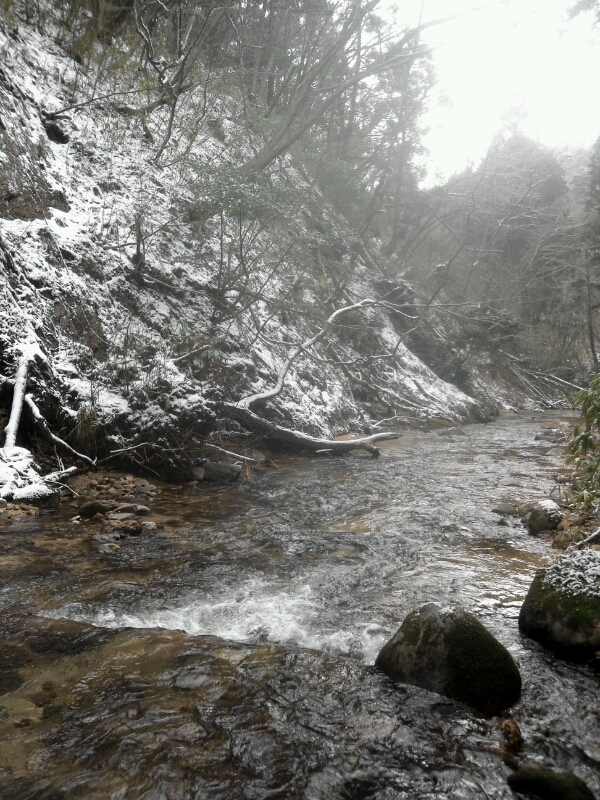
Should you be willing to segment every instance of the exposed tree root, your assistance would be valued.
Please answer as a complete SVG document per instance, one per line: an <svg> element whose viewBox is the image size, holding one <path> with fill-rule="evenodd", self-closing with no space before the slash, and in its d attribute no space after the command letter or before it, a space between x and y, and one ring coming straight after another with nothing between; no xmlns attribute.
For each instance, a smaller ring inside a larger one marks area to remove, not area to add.
<svg viewBox="0 0 600 800"><path fill-rule="evenodd" d="M72 448L69 444L52 433L45 418L42 415L30 394L26 394L24 400L31 412L33 418L35 422L42 431L46 438L55 445L61 448L75 457L96 468L96 461L81 453Z"/></svg>

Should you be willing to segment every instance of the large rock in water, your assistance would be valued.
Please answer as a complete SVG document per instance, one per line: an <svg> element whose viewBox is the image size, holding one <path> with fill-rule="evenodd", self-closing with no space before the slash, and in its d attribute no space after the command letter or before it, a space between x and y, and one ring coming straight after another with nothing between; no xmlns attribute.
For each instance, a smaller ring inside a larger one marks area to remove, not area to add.
<svg viewBox="0 0 600 800"><path fill-rule="evenodd" d="M545 568L538 570L520 612L519 627L524 633L563 656L576 661L589 660L600 648L600 552L593 550L581 550L567 553Z"/></svg>
<svg viewBox="0 0 600 800"><path fill-rule="evenodd" d="M523 767L508 777L507 781L513 791L543 800L595 800L594 796L584 781L569 772L555 772L547 768Z"/></svg>
<svg viewBox="0 0 600 800"><path fill-rule="evenodd" d="M409 614L396 634L382 649L377 658L376 665L394 680L419 686L468 704L486 715L494 715L514 704L519 698L521 690L521 678L518 668L509 652L484 626L474 615L459 608L441 608L435 604L428 604Z"/></svg>

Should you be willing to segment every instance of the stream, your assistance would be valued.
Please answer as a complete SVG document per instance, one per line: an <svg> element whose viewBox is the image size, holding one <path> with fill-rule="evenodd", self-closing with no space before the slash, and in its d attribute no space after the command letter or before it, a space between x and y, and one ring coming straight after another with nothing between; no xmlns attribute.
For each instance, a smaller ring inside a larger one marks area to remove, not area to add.
<svg viewBox="0 0 600 800"><path fill-rule="evenodd" d="M302 798L309 800L393 800L409 798L511 798L497 720L481 719L465 706L414 686L396 685L372 666L378 652L410 611L428 601L460 605L477 615L515 657L523 678L522 698L512 711L525 739L519 759L577 773L600 799L600 729L599 678L590 669L559 660L518 633L518 612L536 570L555 554L548 541L529 536L523 526L503 527L491 509L501 501L548 497L563 459L551 440L534 438L569 416L564 412L509 414L492 423L440 430L404 432L399 440L382 443L380 458L277 459L277 465L227 487L202 486L196 492L163 485L151 508L160 529L155 534L124 538L112 553L90 536L94 523L74 524L69 504L40 517L19 519L0 529L0 603L3 646L0 661L0 797L21 800L160 800Z"/></svg>

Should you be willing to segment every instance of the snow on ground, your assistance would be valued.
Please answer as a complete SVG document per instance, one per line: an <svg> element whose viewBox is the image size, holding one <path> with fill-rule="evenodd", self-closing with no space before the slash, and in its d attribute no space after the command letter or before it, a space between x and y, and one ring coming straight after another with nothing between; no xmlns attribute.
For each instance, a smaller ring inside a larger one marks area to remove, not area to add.
<svg viewBox="0 0 600 800"><path fill-rule="evenodd" d="M312 336L334 308L324 302L332 284L327 275L316 274L311 254L318 236L300 205L310 190L286 158L274 167L272 180L295 192L281 220L265 224L251 216L240 224L226 214L209 212L213 175L232 177L232 166L252 154L233 101L222 95L211 99L209 120L193 139L184 124L158 164L155 146L145 139L138 120L118 115L107 100L64 111L50 126L47 115L118 88L125 76L105 73L94 60L79 66L57 42L63 33L54 20L53 6L39 4L45 11L44 21L26 22L18 1L0 24L0 180L7 198L0 212L0 282L11 289L15 304L0 304L0 362L10 380L13 351L30 325L47 357L52 377L37 377L34 395L40 407L49 392L60 397L62 420L75 419L82 408L93 409L97 422L113 425L117 439L163 433L199 420L215 428L214 400L235 400L272 387L291 347ZM374 375L358 368L341 369L332 363L332 350L350 361L366 357L359 344L333 331L312 352L302 354L290 369L282 394L268 403L266 411L287 425L326 435L367 423L373 413L465 419L475 410L475 401L439 378L403 345L386 314L378 310L366 315L383 353L396 350L394 358L382 359L373 379L382 385L378 401L361 399L361 381L368 384ZM372 292L368 269L358 260L347 286L350 293ZM323 212L341 240L351 235L325 207ZM156 135L166 118L158 111L147 122ZM330 268L351 270L348 254ZM191 114L191 103L182 102L182 121ZM143 259L135 263L141 230ZM239 242L252 241L241 259Z"/></svg>

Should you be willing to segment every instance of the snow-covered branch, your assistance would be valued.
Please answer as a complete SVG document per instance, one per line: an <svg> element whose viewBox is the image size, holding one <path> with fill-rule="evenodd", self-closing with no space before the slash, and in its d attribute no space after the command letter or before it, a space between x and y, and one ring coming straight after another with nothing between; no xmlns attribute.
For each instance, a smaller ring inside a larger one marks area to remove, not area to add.
<svg viewBox="0 0 600 800"><path fill-rule="evenodd" d="M303 352L317 343L323 338L339 316L348 312L368 308L379 304L378 300L367 298L356 303L337 310L330 315L325 324L314 336L289 351L288 356L285 362L279 372L276 385L272 389L257 393L241 400L236 405L240 408L249 409L257 402L271 399L277 396L281 393L288 372L296 358Z"/></svg>

